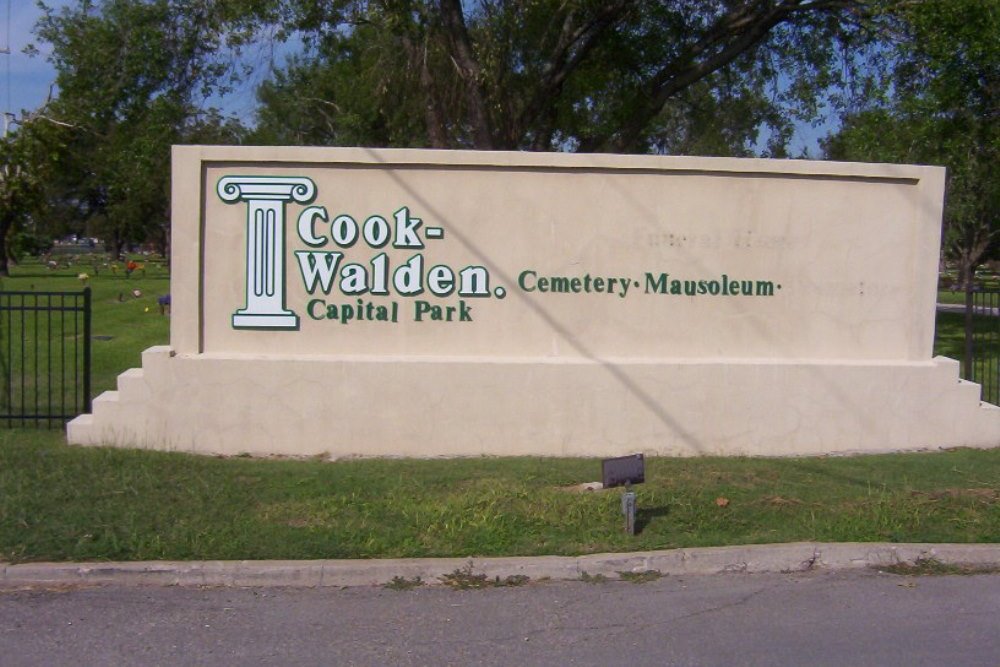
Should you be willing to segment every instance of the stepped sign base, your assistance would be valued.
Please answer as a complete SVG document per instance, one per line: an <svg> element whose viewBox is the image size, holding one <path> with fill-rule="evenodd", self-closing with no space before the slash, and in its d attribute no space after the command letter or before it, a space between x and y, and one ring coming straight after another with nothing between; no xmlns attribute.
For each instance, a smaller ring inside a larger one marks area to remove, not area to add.
<svg viewBox="0 0 1000 667"><path fill-rule="evenodd" d="M174 148L170 345L146 350L141 367L120 375L117 389L95 398L92 413L69 422L68 441L219 454L382 456L551 455L795 455L1000 445L1000 408L979 402L979 386L960 380L957 361L932 356L944 172L941 168L792 161L396 150L187 146Z"/></svg>

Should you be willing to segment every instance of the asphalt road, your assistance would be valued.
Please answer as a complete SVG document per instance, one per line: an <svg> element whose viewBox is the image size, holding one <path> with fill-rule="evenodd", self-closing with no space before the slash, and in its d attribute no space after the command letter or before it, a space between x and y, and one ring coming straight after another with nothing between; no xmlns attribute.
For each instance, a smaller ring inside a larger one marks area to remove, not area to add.
<svg viewBox="0 0 1000 667"><path fill-rule="evenodd" d="M649 583L542 582L514 588L457 591L436 586L398 592L381 588L324 589L68 588L0 591L0 663L6 667L25 665L486 665L984 665L1000 666L1000 575L905 577L865 570L825 573L668 577Z"/></svg>

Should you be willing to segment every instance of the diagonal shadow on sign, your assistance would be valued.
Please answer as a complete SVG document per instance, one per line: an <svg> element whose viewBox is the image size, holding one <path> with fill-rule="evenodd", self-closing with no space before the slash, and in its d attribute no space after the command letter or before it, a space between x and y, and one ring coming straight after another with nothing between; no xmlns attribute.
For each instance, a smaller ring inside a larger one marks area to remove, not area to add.
<svg viewBox="0 0 1000 667"><path fill-rule="evenodd" d="M598 355L565 326L537 303L516 290L510 290L556 334L583 358L598 364L686 445L701 454L708 453L707 447L657 400L636 383L624 369L624 365ZM801 370L813 376L819 386L825 387L824 395L815 397L820 401L826 400L843 408L840 412L858 421L863 432L870 432L875 426L875 416L868 413L848 387L836 382L824 371L825 363L815 360L791 358L783 359L771 359L772 362L794 364ZM516 283L513 276L506 275L481 248L459 231L459 225L449 225L451 235L489 267L490 271L511 285ZM426 210L443 223L453 222L392 170L386 170L386 175ZM919 180L879 176L861 179L870 182L883 182L890 185L918 186ZM773 340L775 335L763 322L752 318L748 323L762 338ZM686 261L703 269L709 269L701 258L685 252ZM811 428L799 415L790 426L790 432ZM657 220L654 212L647 209L632 219ZM873 309L865 321L869 323L886 316ZM920 359L909 359L914 362L930 361L930 351L919 350ZM368 152L374 163L387 164L386 160L372 150ZM821 448L838 447L844 443L817 443ZM477 170L486 167L466 166L457 170ZM612 178L604 183L611 187L618 187ZM408 169L419 170L422 165L412 165ZM519 167L517 171L531 171L531 168ZM873 359L871 364L879 365L881 360ZM784 406L787 411L794 411L793 406ZM769 177L761 174L752 174L758 178ZM929 205L927 201L920 201L924 206ZM791 175L800 179L805 176Z"/></svg>
<svg viewBox="0 0 1000 667"><path fill-rule="evenodd" d="M870 432L876 428L875 418L867 414L850 390L833 382L823 369L827 366L821 362L815 364L802 359L799 367L816 379L816 385L824 387L828 398L845 409L842 414L851 416L860 422L862 432ZM855 181L916 188L920 183L919 179L876 176L855 178L844 176L830 176L830 180ZM940 211L931 198L921 197L918 202L921 209L927 209L920 218L940 219ZM765 339L773 338L773 334L759 318L751 317L742 321ZM681 248L685 262L697 267L707 274L714 269L702 261L700 257ZM640 202L632 200L632 204L641 209L641 215L632 216L632 220L645 221L656 221L657 215ZM929 349L919 351L925 361L932 357L934 310L926 314L931 327L931 336L925 341ZM881 320L884 316L875 309L870 309L860 327L867 326ZM822 177L793 174L781 174L780 178L793 180L807 178L817 179ZM772 174L742 173L740 178L773 178ZM913 262L913 281L920 281L920 276L916 273L921 263ZM803 424L799 417L796 421L795 429L809 428L810 424ZM624 192L612 178L605 183L606 187L618 188ZM824 443L824 448L839 446L843 443ZM651 231L659 231L655 224L650 224ZM830 252L843 252L833 247ZM807 221L799 221L795 224L807 224ZM801 361L788 358L788 362ZM863 290L863 282L859 288ZM843 273L849 275L849 270Z"/></svg>
<svg viewBox="0 0 1000 667"><path fill-rule="evenodd" d="M704 445L657 401L633 381L622 369L620 365L603 358L594 353L576 337L573 333L536 303L512 289L519 299L575 350L582 357L596 363L607 372L685 444L697 452L703 454L707 453ZM487 265L491 273L499 276L509 285L517 284L515 278L499 269L487 253L456 229L457 225L450 225L449 233ZM447 216L397 175L394 170L386 170L386 174L403 190L407 192L421 207L443 223L451 223ZM386 163L376 152L369 151L369 155L375 162Z"/></svg>

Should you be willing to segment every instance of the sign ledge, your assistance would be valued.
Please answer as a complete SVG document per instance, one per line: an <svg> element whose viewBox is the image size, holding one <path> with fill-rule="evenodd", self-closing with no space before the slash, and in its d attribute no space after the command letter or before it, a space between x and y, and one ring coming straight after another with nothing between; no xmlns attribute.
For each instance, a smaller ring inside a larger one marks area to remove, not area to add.
<svg viewBox="0 0 1000 667"><path fill-rule="evenodd" d="M337 147L297 147L291 151L287 148L266 146L191 146L177 145L173 147L175 158L181 155L208 163L272 163L276 166L296 164L364 165L375 167L417 168L432 167L514 169L639 171L681 173L704 176L757 176L790 177L803 176L838 179L908 181L914 184L934 173L943 178L944 168L935 166L778 159L564 153L542 153L511 151L482 151Z"/></svg>

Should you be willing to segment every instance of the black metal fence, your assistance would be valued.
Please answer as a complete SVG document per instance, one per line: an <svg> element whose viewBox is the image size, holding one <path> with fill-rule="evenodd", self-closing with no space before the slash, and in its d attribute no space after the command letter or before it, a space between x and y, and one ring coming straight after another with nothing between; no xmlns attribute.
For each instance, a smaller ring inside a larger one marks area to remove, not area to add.
<svg viewBox="0 0 1000 667"><path fill-rule="evenodd" d="M980 384L982 388L982 401L1000 405L1000 291L979 291L967 294L965 325L965 362L963 368L964 378Z"/></svg>
<svg viewBox="0 0 1000 667"><path fill-rule="evenodd" d="M66 421L91 410L91 290L87 287L80 292L38 292L0 291L0 427L61 427Z"/></svg>

